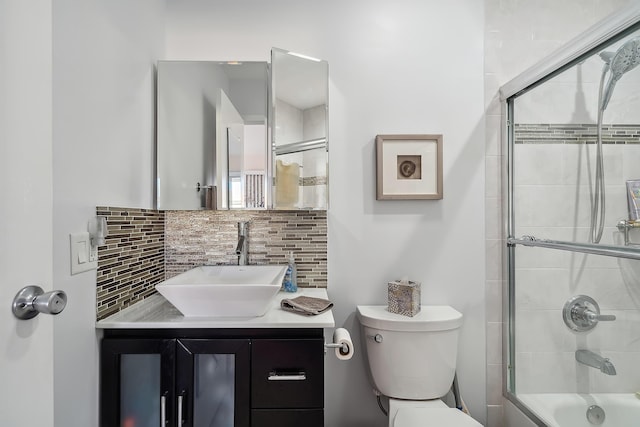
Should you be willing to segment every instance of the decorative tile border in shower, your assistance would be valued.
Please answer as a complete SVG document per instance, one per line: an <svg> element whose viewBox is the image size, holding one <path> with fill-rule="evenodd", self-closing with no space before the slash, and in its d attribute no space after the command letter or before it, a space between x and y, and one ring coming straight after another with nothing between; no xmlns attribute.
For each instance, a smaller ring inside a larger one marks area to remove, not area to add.
<svg viewBox="0 0 640 427"><path fill-rule="evenodd" d="M235 249L237 242L237 222L249 220L248 233L248 256L250 264L286 264L288 252L293 251L298 270L298 286L303 287L327 287L327 220L326 211L315 210L291 211L278 210L260 211L206 211L166 211L166 237L165 260L166 277L169 278L196 266L208 264L237 264Z"/></svg>
<svg viewBox="0 0 640 427"><path fill-rule="evenodd" d="M155 293L154 285L165 280L164 257L165 213L161 211L143 209L108 207L96 207L97 215L106 216L109 234L106 238L106 245L99 247L98 256L96 312L98 321L113 314Z"/></svg>
<svg viewBox="0 0 640 427"><path fill-rule="evenodd" d="M311 177L299 177L298 181L298 185L302 187L320 185L327 185L328 180L326 176L313 176ZM275 186L275 178L272 179L273 186Z"/></svg>
<svg viewBox="0 0 640 427"><path fill-rule="evenodd" d="M597 128L595 124L524 124L516 123L514 127L515 144L596 144ZM640 124L609 124L602 127L602 144L640 144Z"/></svg>
<svg viewBox="0 0 640 427"><path fill-rule="evenodd" d="M326 185L327 183L327 177L325 176L315 176L311 177L301 177L299 180L299 185L301 186L305 186Z"/></svg>

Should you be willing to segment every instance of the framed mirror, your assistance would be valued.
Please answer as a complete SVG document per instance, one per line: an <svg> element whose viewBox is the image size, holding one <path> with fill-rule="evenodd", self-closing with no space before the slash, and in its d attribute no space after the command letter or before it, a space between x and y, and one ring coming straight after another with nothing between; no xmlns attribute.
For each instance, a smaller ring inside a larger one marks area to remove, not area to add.
<svg viewBox="0 0 640 427"><path fill-rule="evenodd" d="M289 51L273 48L271 58L272 70L272 99L273 121L272 142L273 198L273 208L278 209L326 209L328 204L328 65L326 61Z"/></svg>
<svg viewBox="0 0 640 427"><path fill-rule="evenodd" d="M157 208L168 210L228 209L262 209L269 205L267 186L267 109L268 62L158 61L157 99Z"/></svg>

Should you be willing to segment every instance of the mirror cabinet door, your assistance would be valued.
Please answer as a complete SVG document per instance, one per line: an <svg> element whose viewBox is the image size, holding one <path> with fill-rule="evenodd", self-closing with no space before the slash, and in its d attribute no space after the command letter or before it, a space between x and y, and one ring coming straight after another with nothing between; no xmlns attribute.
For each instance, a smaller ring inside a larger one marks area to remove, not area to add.
<svg viewBox="0 0 640 427"><path fill-rule="evenodd" d="M267 62L159 61L157 83L157 179L156 184L157 208L164 210L235 209L326 209L328 201L328 65L326 61L314 59L283 50L272 49L271 87L268 86L269 67ZM267 111L270 104L272 110L269 118Z"/></svg>
<svg viewBox="0 0 640 427"><path fill-rule="evenodd" d="M271 102L273 118L271 165L273 173L273 208L278 209L327 209L328 200L328 62L289 51L273 48L271 61L272 93Z"/></svg>
<svg viewBox="0 0 640 427"><path fill-rule="evenodd" d="M163 61L158 62L157 123L157 208L167 210L226 209L231 208L264 208L267 183L267 87L268 67L266 62Z"/></svg>

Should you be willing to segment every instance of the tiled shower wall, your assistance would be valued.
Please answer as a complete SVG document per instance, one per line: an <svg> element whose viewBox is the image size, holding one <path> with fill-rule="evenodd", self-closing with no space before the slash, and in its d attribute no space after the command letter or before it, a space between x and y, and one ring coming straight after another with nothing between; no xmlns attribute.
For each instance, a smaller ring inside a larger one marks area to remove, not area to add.
<svg viewBox="0 0 640 427"><path fill-rule="evenodd" d="M640 274L640 262L609 257L582 254L538 248L516 247L516 261L516 388L519 393L633 393L640 379L636 363L640 355L640 332L637 327L640 317L640 290L637 285ZM516 235L531 235L541 238L584 242L589 240L590 204L594 158L596 133L594 125L563 125L528 124L515 126L515 213ZM605 227L601 244L623 245L623 237L616 227L617 222L627 216L625 180L640 178L637 166L640 162L640 125L607 125L604 132L603 147L607 203ZM566 301L578 294L588 295L597 301L602 313L616 315L614 322L602 322L591 332L574 333L562 322L562 309ZM588 349L611 359L617 370L617 376L603 375L600 371L575 363L575 352L579 349ZM636 242L639 235L634 231L630 236Z"/></svg>
<svg viewBox="0 0 640 427"><path fill-rule="evenodd" d="M106 217L109 231L106 241L106 245L99 247L98 256L96 313L98 321L123 309L155 293L154 285L164 280L164 212L153 210L107 207L97 207L97 215Z"/></svg>
<svg viewBox="0 0 640 427"><path fill-rule="evenodd" d="M502 333L503 329L502 302L504 279L502 273L503 222L502 211L503 198L501 190L503 154L501 144L501 111L498 93L499 87L559 47L565 42L609 14L626 4L629 0L567 0L553 2L538 0L523 2L519 0L485 0L485 112L486 146L485 167L486 173L485 188L486 284L487 342L487 427L501 427L508 424L503 422L502 373ZM517 420L510 420L516 425L520 425Z"/></svg>
<svg viewBox="0 0 640 427"><path fill-rule="evenodd" d="M237 264L237 257L235 250L237 243L237 223L241 221L249 221L248 232L248 260L250 264L286 264L289 252L293 252L298 270L298 285L302 287L327 287L327 222L326 211L231 211L166 211L166 276L171 277L196 266L208 264Z"/></svg>

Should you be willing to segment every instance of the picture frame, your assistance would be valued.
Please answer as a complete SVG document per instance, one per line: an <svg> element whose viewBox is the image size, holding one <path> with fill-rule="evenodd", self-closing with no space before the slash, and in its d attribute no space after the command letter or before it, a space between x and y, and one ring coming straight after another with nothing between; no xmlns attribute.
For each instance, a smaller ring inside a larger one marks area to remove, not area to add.
<svg viewBox="0 0 640 427"><path fill-rule="evenodd" d="M443 134L408 134L404 135L376 135L376 200L435 200L443 198L442 160L443 156Z"/></svg>

